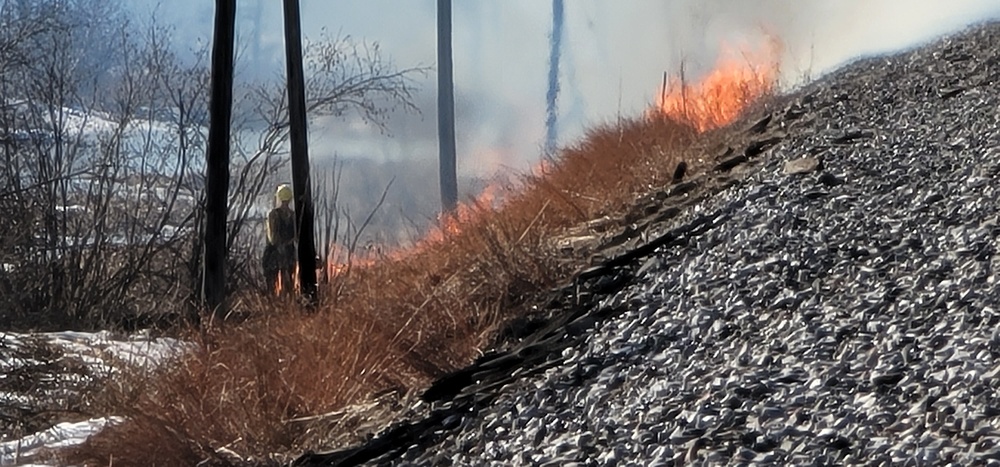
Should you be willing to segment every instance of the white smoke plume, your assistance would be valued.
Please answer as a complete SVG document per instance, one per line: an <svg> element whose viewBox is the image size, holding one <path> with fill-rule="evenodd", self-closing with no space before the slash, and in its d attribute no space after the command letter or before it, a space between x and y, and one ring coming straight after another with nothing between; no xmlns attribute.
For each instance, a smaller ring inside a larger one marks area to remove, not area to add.
<svg viewBox="0 0 1000 467"><path fill-rule="evenodd" d="M782 41L784 53L781 58L782 82L791 86L805 79L813 79L857 57L889 52L913 46L979 21L1000 18L1000 2L993 0L961 0L945 2L934 0L671 0L636 0L616 2L594 0L567 3L567 32L565 57L577 66L574 74L565 76L564 89L577 89L566 94L565 101L576 97L584 101L580 124L605 121L617 114L634 115L652 101L664 72L677 73L683 64L687 75L692 78L712 67L721 46L759 45L770 34Z"/></svg>
<svg viewBox="0 0 1000 467"><path fill-rule="evenodd" d="M590 126L638 115L653 102L665 72L678 73L682 62L690 79L711 68L723 42L735 46L759 43L765 33L779 38L784 46L781 67L783 84L790 85L817 77L854 58L906 48L979 21L1000 18L1000 2L993 0L575 0L566 2L560 74L559 144L572 143ZM544 144L552 8L550 2L535 0L475 0L454 2L454 67L458 113L457 134L462 172L486 174L505 164L523 170L539 158ZM307 36L318 37L320 29L380 42L383 50L401 67L435 64L434 2L302 0L303 28ZM329 137L313 139L317 155L337 152L344 156L391 158L436 157L434 75L423 81L422 117L400 115L393 123L395 135L409 140L386 143L377 131L360 131L350 124L332 121L310 133ZM280 1L241 0L240 35L246 38L247 49L260 55L245 70L271 77L283 71ZM137 11L156 6L160 21L175 22L183 49L211 39L211 16L201 0L131 0ZM206 12L193 21L190 11Z"/></svg>
<svg viewBox="0 0 1000 467"><path fill-rule="evenodd" d="M712 68L723 44L754 46L773 36L783 43L780 67L783 85L790 87L805 80L816 78L857 57L908 48L976 22L1000 18L999 0L571 0L565 2L559 69L558 145L572 145L590 127L641 114L656 100L665 72L675 74L683 67L689 81ZM464 0L453 3L453 40L459 174L486 177L503 170L525 171L540 160L546 141L546 95L549 85L549 48L553 11L549 0ZM323 28L331 34L379 42L384 53L400 67L435 64L435 4L431 1L367 0L302 0L303 29L307 37L318 37ZM437 151L435 75L431 74L421 81L422 91L416 98L423 115L398 114L388 123L392 138L352 120L325 120L310 127L310 154L316 159L367 159L390 171L393 166L408 167L418 160L434 166ZM240 0L238 25L248 61L240 65L243 71L269 78L284 73L280 2L268 0ZM203 0L128 0L137 11L156 11L158 21L174 25L180 53L211 42L212 11ZM422 180L428 191L426 199L435 199L436 180ZM396 177L412 177L411 171L400 170ZM475 188L463 182L459 188L466 193ZM432 203L424 214L431 215L438 207Z"/></svg>

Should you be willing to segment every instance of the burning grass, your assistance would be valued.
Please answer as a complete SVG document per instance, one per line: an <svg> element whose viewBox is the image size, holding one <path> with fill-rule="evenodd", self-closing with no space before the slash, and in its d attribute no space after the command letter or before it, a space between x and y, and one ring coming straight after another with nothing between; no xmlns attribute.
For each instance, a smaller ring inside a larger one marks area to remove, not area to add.
<svg viewBox="0 0 1000 467"><path fill-rule="evenodd" d="M618 218L637 196L668 184L679 161L696 159L692 144L702 137L702 122L690 115L655 112L650 116L593 129L579 144L563 150L558 159L523 177L518 189L508 186L502 204L486 200L468 203L436 232L405 251L386 254L383 258L330 267L332 278L317 312L305 313L290 301L258 299L251 307L255 316L241 323L188 334L199 350L159 374L125 379L108 397L105 407L114 414L127 416L129 422L106 430L70 456L74 462L123 465L192 465L206 460L212 464L231 464L249 460L258 463L285 461L273 453L293 455L306 449L319 448L334 438L356 441L316 421L382 394L420 389L439 376L466 365L493 343L502 324L527 313L536 298L585 262L583 258L566 257L552 241L573 227L603 216Z"/></svg>
<svg viewBox="0 0 1000 467"><path fill-rule="evenodd" d="M782 42L772 37L765 46L757 49L724 47L712 71L696 83L687 83L683 76L670 78L666 76L655 107L650 111L675 119L687 122L702 132L718 128L734 120L751 104L763 96L770 94L778 79L778 59L783 48Z"/></svg>

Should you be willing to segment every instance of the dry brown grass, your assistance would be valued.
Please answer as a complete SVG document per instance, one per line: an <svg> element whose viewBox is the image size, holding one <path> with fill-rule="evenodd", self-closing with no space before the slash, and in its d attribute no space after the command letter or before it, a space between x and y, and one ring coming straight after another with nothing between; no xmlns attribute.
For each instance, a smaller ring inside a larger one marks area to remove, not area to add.
<svg viewBox="0 0 1000 467"><path fill-rule="evenodd" d="M300 418L329 413L388 391L423 387L437 377L470 363L493 340L500 324L523 315L534 298L570 274L574 263L559 256L550 240L573 225L621 210L638 195L668 183L675 167L696 135L690 127L661 118L624 121L592 130L580 144L565 149L557 161L524 178L521 190L510 194L499 208L475 203L466 206L459 225L406 251L341 275L329 288L318 313L305 313L292 302L261 300L248 306L256 315L241 323L184 334L198 348L181 361L153 377L133 375L108 394L106 408L131 420L122 426L106 430L73 455L73 460L95 465L192 465L206 459L222 465L235 461L223 453L232 452L261 463L276 453L294 454L319 439Z"/></svg>
<svg viewBox="0 0 1000 467"><path fill-rule="evenodd" d="M340 274L325 291L319 311L307 313L290 301L248 298L252 316L244 321L183 335L198 349L156 375L130 375L106 392L104 410L129 418L128 423L104 431L69 456L71 461L96 465L155 465L234 464L249 459L256 463L280 462L306 449L320 448L334 433L317 433L319 425L304 422L392 391L402 392L422 388L438 377L468 364L494 342L501 325L525 314L540 294L570 276L586 259L559 251L552 240L584 222L604 216L618 219L638 196L669 184L678 162L687 160L690 172L701 171L693 143L712 135L699 134L692 126L660 116L612 123L590 131L581 142L562 151L557 160L524 177L518 189L509 192L500 206L472 202L457 214L460 222L446 221L441 231L407 250Z"/></svg>

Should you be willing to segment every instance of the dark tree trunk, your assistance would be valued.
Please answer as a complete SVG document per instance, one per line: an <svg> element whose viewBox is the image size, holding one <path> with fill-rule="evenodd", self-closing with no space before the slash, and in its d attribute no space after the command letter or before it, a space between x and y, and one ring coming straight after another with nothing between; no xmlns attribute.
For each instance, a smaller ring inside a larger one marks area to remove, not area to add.
<svg viewBox="0 0 1000 467"><path fill-rule="evenodd" d="M438 93L439 166L439 178L443 212L448 213L455 209L458 199L456 164L456 152L453 85L452 61L451 16L451 0L437 0L437 19Z"/></svg>
<svg viewBox="0 0 1000 467"><path fill-rule="evenodd" d="M212 58L210 111L210 122L207 149L205 220L205 236L201 299L206 308L220 318L226 315L225 299L226 284L224 267L227 249L226 241L227 203L229 180L229 163L234 51L234 35L236 0L216 0L216 7Z"/></svg>
<svg viewBox="0 0 1000 467"><path fill-rule="evenodd" d="M303 67L302 60L299 0L284 0L284 18L287 73L287 84L289 99L289 114L292 170L298 241L298 255L300 291L310 304L315 304L317 299L316 257L314 239L314 210L312 201L308 150Z"/></svg>
<svg viewBox="0 0 1000 467"><path fill-rule="evenodd" d="M551 158L555 156L557 140L557 130L559 83L559 75L564 12L563 0L552 0L553 23L550 39L550 50L548 84L548 90L546 96L546 134L544 155Z"/></svg>

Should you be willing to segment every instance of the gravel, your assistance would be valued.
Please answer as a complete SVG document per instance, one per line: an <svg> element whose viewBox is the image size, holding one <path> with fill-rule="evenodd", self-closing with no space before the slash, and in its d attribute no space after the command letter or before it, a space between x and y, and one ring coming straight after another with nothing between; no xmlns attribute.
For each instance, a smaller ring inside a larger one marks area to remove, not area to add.
<svg viewBox="0 0 1000 467"><path fill-rule="evenodd" d="M708 222L712 227L644 258L633 282L598 305L621 312L595 326L584 340L563 350L561 364L510 383L489 406L449 424L455 427L431 446L411 446L394 458L381 457L372 462L431 465L752 465L789 464L1000 465L1000 352L997 236L1000 232L1000 90L1000 24L985 24L904 54L860 60L796 92L768 126L783 139L761 156L762 166L732 187L688 210L682 222ZM813 172L786 174L785 163L808 156L822 162Z"/></svg>

